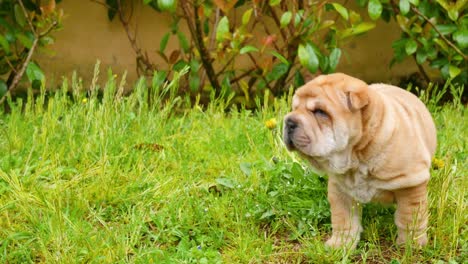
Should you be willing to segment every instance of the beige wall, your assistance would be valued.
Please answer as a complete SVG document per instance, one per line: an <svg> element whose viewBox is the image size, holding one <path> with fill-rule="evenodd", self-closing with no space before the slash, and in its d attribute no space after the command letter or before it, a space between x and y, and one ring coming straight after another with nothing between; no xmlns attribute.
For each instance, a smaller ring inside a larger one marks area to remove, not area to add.
<svg viewBox="0 0 468 264"><path fill-rule="evenodd" d="M43 54L36 56L49 78L49 84L56 84L63 75L68 76L75 70L86 80L90 80L96 60L101 60L101 73L106 72L108 67L112 67L113 71L120 75L127 69L129 81L136 80L135 54L128 41L126 33L117 19L111 22L107 19L107 11L105 7L89 0L65 0L58 6L64 10L63 30L55 33L56 42L51 48L55 51L55 55L51 56ZM395 23L386 24L380 21L376 29L346 44L344 50L344 56L338 70L354 75L368 81L397 82L400 77L408 75L418 70L415 63L411 60L389 69L389 64L392 58L391 42L399 37L400 31ZM155 52L159 47L160 40L168 28L170 18L153 11L151 8L139 5L134 15L138 24L138 35L139 45L148 52L153 61L161 63ZM172 50L170 46L177 47L178 43L174 39L168 43L168 50ZM181 29L186 32L186 27Z"/></svg>

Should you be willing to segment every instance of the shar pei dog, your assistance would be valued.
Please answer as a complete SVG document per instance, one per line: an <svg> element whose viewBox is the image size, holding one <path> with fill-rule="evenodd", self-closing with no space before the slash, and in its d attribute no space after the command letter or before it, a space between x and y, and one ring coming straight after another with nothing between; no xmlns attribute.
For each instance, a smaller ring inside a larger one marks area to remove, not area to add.
<svg viewBox="0 0 468 264"><path fill-rule="evenodd" d="M340 73L319 76L296 90L292 100L292 111L285 116L284 123L283 140L288 149L297 152L310 163L313 168L328 174L328 198L331 209L332 235L325 244L334 248L348 247L355 248L362 231L360 209L362 203L375 202L396 203L395 221L398 231L397 243L402 244L411 239L421 246L427 243L428 208L427 195L427 187L430 176L431 161L436 149L436 129L432 118L426 107L416 96L401 88L385 84L368 84L356 78Z"/></svg>

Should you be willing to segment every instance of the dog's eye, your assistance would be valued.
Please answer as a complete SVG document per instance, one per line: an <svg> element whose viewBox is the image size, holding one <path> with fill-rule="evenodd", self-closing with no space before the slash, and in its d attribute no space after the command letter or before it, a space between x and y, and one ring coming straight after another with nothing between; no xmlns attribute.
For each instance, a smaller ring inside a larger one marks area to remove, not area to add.
<svg viewBox="0 0 468 264"><path fill-rule="evenodd" d="M317 108L311 111L314 115L322 117L328 117L328 115L324 110Z"/></svg>

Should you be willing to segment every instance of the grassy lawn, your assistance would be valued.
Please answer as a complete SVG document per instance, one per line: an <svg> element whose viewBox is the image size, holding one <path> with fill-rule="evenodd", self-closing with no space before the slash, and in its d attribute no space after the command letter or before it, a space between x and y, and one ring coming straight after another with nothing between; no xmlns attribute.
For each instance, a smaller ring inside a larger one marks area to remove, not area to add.
<svg viewBox="0 0 468 264"><path fill-rule="evenodd" d="M227 109L224 100L218 100L203 110L199 106L189 107L186 98L175 97L172 93L177 88L175 82L161 90L138 83L134 94L128 97L115 96L121 84L111 76L106 85L104 95L79 93L81 83L75 79L70 83L64 80L64 90L73 89L73 95L67 97L65 91L48 96L11 104L11 112L0 114L0 261L4 263L230 263L327 263L340 262L389 263L466 263L468 254L467 165L468 112L465 106L455 102L438 108L428 100L438 128L439 145L430 185L430 241L428 246L419 250L408 245L403 248L395 247L396 231L393 221L394 207L366 205L363 217L364 234L357 250L349 252L327 250L323 244L330 231L330 217L326 193L326 177L314 174L300 159L286 151L281 142L281 121L289 106L286 99L278 99L274 103L258 102L262 110L253 112L239 109ZM96 92L97 86L91 83L91 89Z"/></svg>

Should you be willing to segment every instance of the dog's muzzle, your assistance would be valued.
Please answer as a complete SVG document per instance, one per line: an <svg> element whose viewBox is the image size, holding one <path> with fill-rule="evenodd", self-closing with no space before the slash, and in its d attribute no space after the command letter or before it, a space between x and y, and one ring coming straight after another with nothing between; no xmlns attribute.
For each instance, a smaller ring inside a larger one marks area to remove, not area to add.
<svg viewBox="0 0 468 264"><path fill-rule="evenodd" d="M290 150L294 148L294 144L293 140L294 132L298 126L297 122L295 121L290 117L289 117L285 119L285 121L283 135L283 139L286 146L289 150Z"/></svg>

